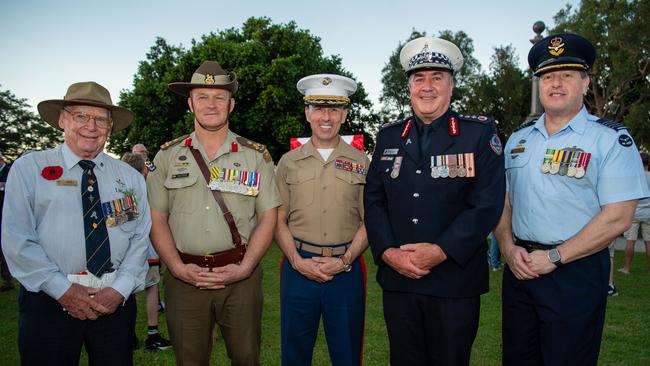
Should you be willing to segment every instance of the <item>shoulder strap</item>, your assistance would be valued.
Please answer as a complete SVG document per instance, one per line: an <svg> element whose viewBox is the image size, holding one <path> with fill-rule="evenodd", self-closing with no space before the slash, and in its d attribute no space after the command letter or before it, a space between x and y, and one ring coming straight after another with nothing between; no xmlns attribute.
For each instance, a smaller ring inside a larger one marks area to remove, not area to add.
<svg viewBox="0 0 650 366"><path fill-rule="evenodd" d="M215 200L219 206L229 227L234 245L238 248L243 246L241 239L241 236L238 230L234 219L222 196L220 191L216 190L211 190ZM210 181L210 173L208 168L199 151L192 146L188 146L194 157L208 185Z"/></svg>

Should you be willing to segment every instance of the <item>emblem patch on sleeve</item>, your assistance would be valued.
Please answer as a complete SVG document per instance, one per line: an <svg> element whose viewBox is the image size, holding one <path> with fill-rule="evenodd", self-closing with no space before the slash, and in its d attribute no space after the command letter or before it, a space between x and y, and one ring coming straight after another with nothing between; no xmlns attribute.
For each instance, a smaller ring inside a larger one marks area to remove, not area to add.
<svg viewBox="0 0 650 366"><path fill-rule="evenodd" d="M489 144L491 148L497 156L501 155L503 151L503 148L500 140L497 134L495 133L490 139Z"/></svg>
<svg viewBox="0 0 650 366"><path fill-rule="evenodd" d="M633 142L631 137L627 135L623 134L624 135L620 135L618 139L619 144L625 147L629 147L632 146Z"/></svg>

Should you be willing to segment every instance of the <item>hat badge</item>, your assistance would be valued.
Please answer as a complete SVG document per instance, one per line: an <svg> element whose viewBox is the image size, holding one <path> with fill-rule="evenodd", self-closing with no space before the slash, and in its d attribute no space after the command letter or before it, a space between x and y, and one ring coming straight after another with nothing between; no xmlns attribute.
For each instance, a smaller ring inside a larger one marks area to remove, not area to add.
<svg viewBox="0 0 650 366"><path fill-rule="evenodd" d="M550 43L548 47L549 51L550 54L557 57L564 53L565 49L565 44L562 38L563 37L554 37L554 38L550 40Z"/></svg>
<svg viewBox="0 0 650 366"><path fill-rule="evenodd" d="M214 76L211 74L207 74L205 75L204 84L208 84L211 85L215 83Z"/></svg>
<svg viewBox="0 0 650 366"><path fill-rule="evenodd" d="M332 79L328 77L326 77L322 79L321 83L325 86L327 86L332 83Z"/></svg>

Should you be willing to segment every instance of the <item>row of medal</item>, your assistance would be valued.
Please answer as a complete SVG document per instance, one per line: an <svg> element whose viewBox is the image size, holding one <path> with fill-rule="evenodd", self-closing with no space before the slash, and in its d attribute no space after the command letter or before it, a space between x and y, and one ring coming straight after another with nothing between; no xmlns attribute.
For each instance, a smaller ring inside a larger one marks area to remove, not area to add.
<svg viewBox="0 0 650 366"><path fill-rule="evenodd" d="M541 169L542 173L547 174L557 174L563 176L574 177L579 179L585 176L587 167L588 166L591 154L574 148L575 149L547 149Z"/></svg>
<svg viewBox="0 0 650 366"><path fill-rule="evenodd" d="M368 172L367 171L364 165L344 160L340 159L336 159L335 162L335 168L338 169L353 172L364 175Z"/></svg>
<svg viewBox="0 0 650 366"><path fill-rule="evenodd" d="M259 192L261 173L254 171L244 171L232 169L216 167L212 167L210 171L211 175L210 183L207 186L212 190L234 193L250 196L257 196Z"/></svg>
<svg viewBox="0 0 650 366"><path fill-rule="evenodd" d="M474 158L474 153L462 153L460 154L455 154L431 156L431 176L436 179L438 178L475 177Z"/></svg>
<svg viewBox="0 0 650 366"><path fill-rule="evenodd" d="M461 153L459 154L452 154L431 156L431 177L435 179L440 178L475 177L475 168L474 153ZM399 175L403 158L402 156L396 156L393 162L392 170L390 174L391 178L396 179Z"/></svg>
<svg viewBox="0 0 650 366"><path fill-rule="evenodd" d="M125 197L102 203L102 210L104 214L106 225L109 227L113 227L135 219L137 218L139 214L135 197L131 194L126 194Z"/></svg>

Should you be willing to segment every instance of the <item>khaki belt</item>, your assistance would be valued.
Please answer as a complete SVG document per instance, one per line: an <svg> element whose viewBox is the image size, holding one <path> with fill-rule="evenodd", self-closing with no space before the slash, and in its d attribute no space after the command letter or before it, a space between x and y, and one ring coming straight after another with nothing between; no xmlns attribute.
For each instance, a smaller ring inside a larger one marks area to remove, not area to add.
<svg viewBox="0 0 650 366"><path fill-rule="evenodd" d="M186 264L192 263L202 267L211 268L224 266L230 264L241 262L245 254L246 250L244 246L228 250L204 255L194 255L183 253L178 251L181 261Z"/></svg>
<svg viewBox="0 0 650 366"><path fill-rule="evenodd" d="M296 249L301 250L324 257L329 257L340 256L344 254L350 246L350 242L343 243L339 244L323 245L319 245L311 243L295 238Z"/></svg>
<svg viewBox="0 0 650 366"><path fill-rule="evenodd" d="M549 244L543 244L535 242L515 238L515 245L524 248L529 253L536 250L550 250L560 245Z"/></svg>

